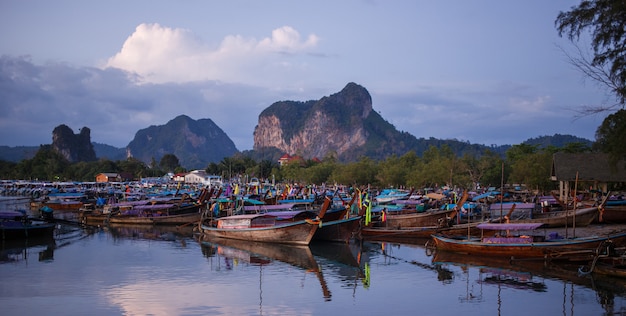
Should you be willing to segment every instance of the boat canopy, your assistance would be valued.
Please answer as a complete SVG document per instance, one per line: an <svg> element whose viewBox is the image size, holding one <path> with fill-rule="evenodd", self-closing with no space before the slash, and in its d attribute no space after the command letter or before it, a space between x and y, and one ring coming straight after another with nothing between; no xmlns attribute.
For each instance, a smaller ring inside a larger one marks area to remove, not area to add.
<svg viewBox="0 0 626 316"><path fill-rule="evenodd" d="M223 222L233 221L245 219L250 220L257 218L276 218L276 216L268 214L243 214L239 215L235 215L218 218L218 221Z"/></svg>
<svg viewBox="0 0 626 316"><path fill-rule="evenodd" d="M517 210L525 209L532 210L535 208L536 204L532 203L524 203L510 202L507 202L503 203L494 203L490 205L490 210L499 210L501 209L508 210L515 204Z"/></svg>
<svg viewBox="0 0 626 316"><path fill-rule="evenodd" d="M290 210L295 206L295 202L290 204L266 205L267 204L259 205L248 205L244 206L244 211L267 211L286 210Z"/></svg>
<svg viewBox="0 0 626 316"><path fill-rule="evenodd" d="M275 225L276 217L271 215L263 214L245 214L243 215L236 215L218 218L218 223L217 228L238 229L250 228L259 227L267 227Z"/></svg>
<svg viewBox="0 0 626 316"><path fill-rule="evenodd" d="M477 195L474 197L473 197L472 201L478 201L478 200L492 196L499 195L500 193L501 192L493 191L488 191L488 192L478 195Z"/></svg>
<svg viewBox="0 0 626 316"><path fill-rule="evenodd" d="M422 204L425 202L420 199L406 199L402 200L394 200L391 202L395 204L414 205Z"/></svg>
<svg viewBox="0 0 626 316"><path fill-rule="evenodd" d="M431 199L440 200L444 198L445 196L445 195L437 193L429 193L425 196Z"/></svg>
<svg viewBox="0 0 626 316"><path fill-rule="evenodd" d="M284 200L278 200L277 202L280 204L296 204L300 205L307 204L311 204L315 202L315 200L313 199L286 199Z"/></svg>
<svg viewBox="0 0 626 316"><path fill-rule="evenodd" d="M146 205L137 205L133 207L134 209L139 210L145 211L146 210L153 210L151 211L158 210L162 210L171 208L175 207L175 204L150 204Z"/></svg>
<svg viewBox="0 0 626 316"><path fill-rule="evenodd" d="M304 210L305 211L299 210L295 210L297 211L282 211L270 212L264 213L268 215L274 216L279 220L286 220L295 219L299 217L311 218L315 217L316 214L310 211Z"/></svg>
<svg viewBox="0 0 626 316"><path fill-rule="evenodd" d="M481 223L476 226L477 228L485 230L533 230L538 228L544 225L543 223Z"/></svg>
<svg viewBox="0 0 626 316"><path fill-rule="evenodd" d="M244 201L244 203L248 203L254 205L265 205L266 203L262 201L254 199L249 198L245 198Z"/></svg>

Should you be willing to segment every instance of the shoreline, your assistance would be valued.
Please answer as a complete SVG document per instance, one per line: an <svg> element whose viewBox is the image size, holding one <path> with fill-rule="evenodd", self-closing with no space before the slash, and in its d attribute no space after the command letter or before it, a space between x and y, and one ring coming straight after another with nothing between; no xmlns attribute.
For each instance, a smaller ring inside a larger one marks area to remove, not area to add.
<svg viewBox="0 0 626 316"><path fill-rule="evenodd" d="M557 232L560 236L575 237L604 236L609 236L625 232L626 230L626 224L593 223L589 225L581 227L569 227L541 228L539 229L544 229L548 233L553 232Z"/></svg>

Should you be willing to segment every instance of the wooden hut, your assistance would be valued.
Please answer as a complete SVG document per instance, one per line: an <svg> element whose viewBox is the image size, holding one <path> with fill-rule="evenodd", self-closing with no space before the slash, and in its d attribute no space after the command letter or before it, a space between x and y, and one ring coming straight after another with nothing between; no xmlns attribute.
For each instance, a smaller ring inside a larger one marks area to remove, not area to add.
<svg viewBox="0 0 626 316"><path fill-rule="evenodd" d="M584 190L589 189L607 192L609 188L609 183L615 183L626 182L626 161L621 160L615 165L610 163L608 154L600 153L564 153L560 152L553 155L551 171L551 181L559 181L559 198L563 201L569 196L571 199L571 193L576 185L576 180L578 180L578 190Z"/></svg>

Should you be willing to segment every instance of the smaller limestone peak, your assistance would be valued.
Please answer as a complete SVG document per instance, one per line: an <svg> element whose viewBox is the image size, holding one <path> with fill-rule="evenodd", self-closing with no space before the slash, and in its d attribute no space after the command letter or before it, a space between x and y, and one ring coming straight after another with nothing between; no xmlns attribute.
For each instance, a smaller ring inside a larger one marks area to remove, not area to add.
<svg viewBox="0 0 626 316"><path fill-rule="evenodd" d="M57 152L64 156L69 162L90 161L94 161L97 159L90 137L90 129L86 127L81 128L79 134L74 134L73 130L63 123L54 129L52 136L53 139L52 144L52 148Z"/></svg>

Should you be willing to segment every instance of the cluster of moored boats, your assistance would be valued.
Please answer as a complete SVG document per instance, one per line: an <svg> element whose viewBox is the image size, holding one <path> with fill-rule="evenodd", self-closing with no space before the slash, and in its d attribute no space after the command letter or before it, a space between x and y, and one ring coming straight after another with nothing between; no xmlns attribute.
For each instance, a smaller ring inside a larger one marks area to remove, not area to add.
<svg viewBox="0 0 626 316"><path fill-rule="evenodd" d="M82 192L53 192L32 201L31 207L40 212L37 218L16 210L7 210L0 213L2 238L25 238L39 234L51 234L55 221L72 221L81 225L99 226L111 224L194 226L201 240L221 239L297 245L307 245L316 240L348 243L354 239L407 242L424 242L429 249L482 256L513 258L589 261L594 271L610 265L614 270L626 255L622 255L626 240L626 231L618 231L610 234L572 238L549 232L550 227L585 227L595 222L608 220L618 222L626 211L623 201L605 194L591 200L565 203L554 197L535 197L528 201L488 192L481 194L450 191L429 192L389 189L376 192L347 187L325 188L295 187L283 190L254 188L239 192L216 187L156 196L129 194L123 200L111 195L88 200Z"/></svg>

